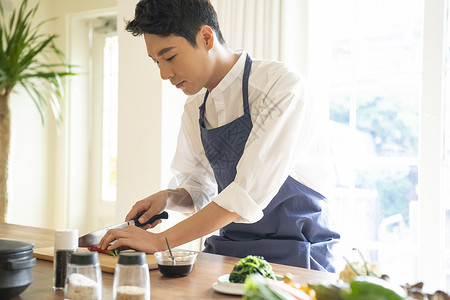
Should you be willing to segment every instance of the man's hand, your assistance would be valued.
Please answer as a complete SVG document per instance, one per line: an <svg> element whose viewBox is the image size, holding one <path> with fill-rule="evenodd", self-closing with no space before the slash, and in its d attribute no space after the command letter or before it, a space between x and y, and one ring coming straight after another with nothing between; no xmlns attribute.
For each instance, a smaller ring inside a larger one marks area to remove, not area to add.
<svg viewBox="0 0 450 300"><path fill-rule="evenodd" d="M132 208L126 216L125 221L128 221L134 218L139 212L146 211L138 220L140 223L144 223L149 220L153 216L162 212L166 208L167 200L169 196L169 191L163 190L135 203ZM156 221L149 225L144 225L143 229L153 228L162 221L157 219Z"/></svg>
<svg viewBox="0 0 450 300"><path fill-rule="evenodd" d="M160 219L152 223L139 228L135 226L129 226L123 229L113 229L108 231L99 243L98 248L112 250L119 247L124 248L129 248L150 253L166 249L165 242L159 240L159 235L154 233L147 232L147 228L152 228L162 222ZM174 199L180 199L188 196L191 202L192 201L188 192L184 189L177 189L173 190L163 190L135 203L127 215L124 221L128 221L132 219L141 212L145 213L137 220L141 223L145 223L152 217L160 213L166 208L167 202L169 197L174 197ZM110 245L113 241L115 244Z"/></svg>
<svg viewBox="0 0 450 300"><path fill-rule="evenodd" d="M129 226L123 229L113 229L108 231L97 246L102 249L114 250L116 248L129 248L150 253L167 249L164 237L167 237L172 247L176 247L201 237L227 225L239 218L238 214L229 211L216 204L215 202L211 202L198 212L163 232L158 234L145 231L145 227L139 228L135 226ZM140 217L139 222L144 223L153 216L164 210L168 197L190 197L189 193L184 189L170 190L162 191L136 203L127 215L126 220L130 220L140 212L145 211L144 215ZM156 223L161 221L157 220L152 225Z"/></svg>
<svg viewBox="0 0 450 300"><path fill-rule="evenodd" d="M121 229L112 229L108 231L99 243L98 247L102 249L113 250L120 247L126 249L130 248L135 250L144 252L149 253L153 253L159 251L165 250L165 243L159 234L148 232L142 228L131 225ZM114 243L110 245L114 241Z"/></svg>

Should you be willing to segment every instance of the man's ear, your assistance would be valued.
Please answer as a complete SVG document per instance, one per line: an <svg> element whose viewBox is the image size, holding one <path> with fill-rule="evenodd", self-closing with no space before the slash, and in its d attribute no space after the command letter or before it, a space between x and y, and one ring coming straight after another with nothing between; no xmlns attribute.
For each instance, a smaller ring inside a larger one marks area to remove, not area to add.
<svg viewBox="0 0 450 300"><path fill-rule="evenodd" d="M215 40L214 39L214 33L210 26L204 25L200 28L199 33L202 44L208 51L212 49L214 45Z"/></svg>

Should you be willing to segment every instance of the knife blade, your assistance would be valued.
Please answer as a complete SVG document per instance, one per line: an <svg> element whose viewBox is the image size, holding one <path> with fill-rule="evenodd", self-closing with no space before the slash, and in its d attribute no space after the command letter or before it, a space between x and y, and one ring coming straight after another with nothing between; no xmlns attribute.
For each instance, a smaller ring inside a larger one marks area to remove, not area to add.
<svg viewBox="0 0 450 300"><path fill-rule="evenodd" d="M130 225L134 225L138 227L142 227L148 224L150 224L159 219L168 219L168 213L165 211L159 214L155 215L146 222L141 224L138 220L144 211L134 217L132 220L118 224L114 225L98 230L94 231L83 236L79 237L78 243L79 247L89 247L98 245L101 240L108 230L115 229L124 228Z"/></svg>

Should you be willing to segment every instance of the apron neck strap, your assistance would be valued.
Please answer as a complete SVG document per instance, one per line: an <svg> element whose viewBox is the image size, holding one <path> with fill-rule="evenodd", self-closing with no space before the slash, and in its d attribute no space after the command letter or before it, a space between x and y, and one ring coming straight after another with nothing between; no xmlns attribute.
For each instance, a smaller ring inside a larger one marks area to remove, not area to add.
<svg viewBox="0 0 450 300"><path fill-rule="evenodd" d="M244 114L245 114L249 115L250 113L249 109L248 94L248 83L252 62L252 60L249 54L247 54L244 70L242 82L242 88L243 102ZM199 107L200 111L200 122L201 126L205 127L204 121L204 117L206 101L208 97L209 93L208 89L205 94L203 104Z"/></svg>
<svg viewBox="0 0 450 300"><path fill-rule="evenodd" d="M250 70L251 70L252 60L249 54L247 54L244 70L244 72L242 82L243 105L244 109L244 113L249 115L250 113L249 109L248 94L248 85Z"/></svg>

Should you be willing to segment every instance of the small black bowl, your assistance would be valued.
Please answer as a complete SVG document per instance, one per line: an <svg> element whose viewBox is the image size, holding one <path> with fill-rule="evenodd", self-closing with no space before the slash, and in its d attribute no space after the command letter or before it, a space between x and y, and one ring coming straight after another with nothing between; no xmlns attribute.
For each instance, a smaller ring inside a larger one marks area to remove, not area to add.
<svg viewBox="0 0 450 300"><path fill-rule="evenodd" d="M191 273L197 256L197 252L185 250L172 249L173 256L173 260L169 252L170 251L157 252L154 254L158 265L158 268L162 275L169 277L182 277L186 276Z"/></svg>

